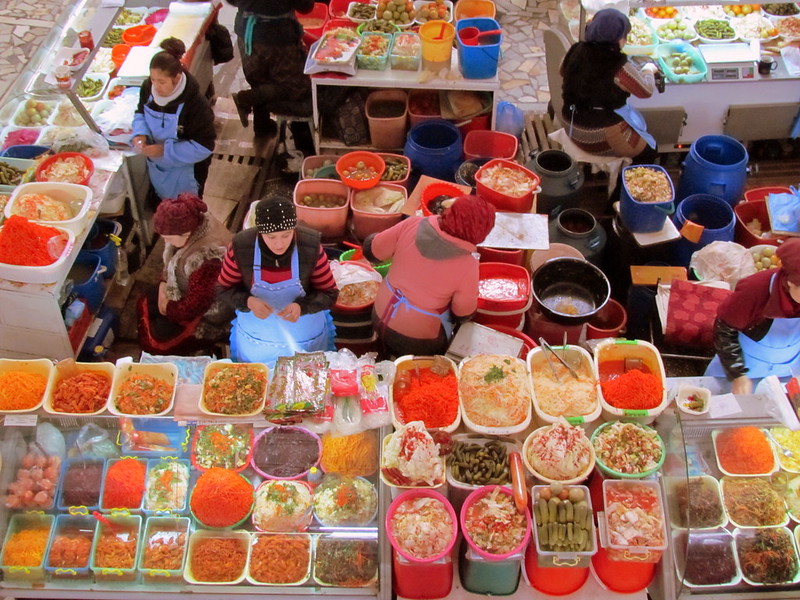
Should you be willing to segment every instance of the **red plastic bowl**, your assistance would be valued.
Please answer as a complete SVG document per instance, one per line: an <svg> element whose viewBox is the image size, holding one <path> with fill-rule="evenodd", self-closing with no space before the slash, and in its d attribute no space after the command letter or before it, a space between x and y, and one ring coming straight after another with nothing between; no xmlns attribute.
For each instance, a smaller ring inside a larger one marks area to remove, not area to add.
<svg viewBox="0 0 800 600"><path fill-rule="evenodd" d="M433 214L429 208L430 201L441 195L446 195L455 198L465 195L464 192L454 185L449 183L437 183L430 184L423 189L421 196L420 206L424 215L429 216Z"/></svg>
<svg viewBox="0 0 800 600"><path fill-rule="evenodd" d="M150 44L155 36L157 30L154 25L145 24L131 27L123 31L122 38L123 42L131 46L145 46Z"/></svg>
<svg viewBox="0 0 800 600"><path fill-rule="evenodd" d="M457 538L458 530L458 518L449 500L440 493L434 490L424 489L416 489L402 492L397 497L393 499L387 511L385 519L386 532L390 542L395 551L409 561L416 563L431 563L449 555ZM439 554L426 558L419 558L409 555L401 549L392 533L392 520L398 506L403 502L407 500L413 500L419 498L432 498L440 501L450 515L452 522L452 535L444 551Z"/></svg>
<svg viewBox="0 0 800 600"><path fill-rule="evenodd" d="M655 572L656 563L647 563L618 560L611 560L606 549L598 546L598 551L591 559L591 569L595 576L602 586L612 591L623 594L635 593L646 588L653 579Z"/></svg>
<svg viewBox="0 0 800 600"><path fill-rule="evenodd" d="M373 188L379 183L385 169L385 162L383 158L376 153L365 151L355 151L344 155L336 162L336 170L340 177L341 181L350 187L361 190ZM367 179L357 179L351 178L345 175L345 170L349 170L359 162L363 162L367 166L372 167L375 171L375 175Z"/></svg>
<svg viewBox="0 0 800 600"><path fill-rule="evenodd" d="M35 179L39 182L47 182L60 181L64 183L73 183L81 185L88 185L89 181L94 173L94 167L93 162L90 158L83 154L75 152L65 152L56 154L46 159L39 164L35 172ZM67 158L76 158L81 159L89 173L84 178L76 181L64 181L48 178L47 171L54 163Z"/></svg>
<svg viewBox="0 0 800 600"><path fill-rule="evenodd" d="M539 176L515 162L504 159L494 159L479 168L475 176L477 194L493 204L498 211L517 212L530 212L533 205L535 195L538 194L540 182ZM515 197L493 189L481 181L484 173L491 168L501 165L516 171L520 171L533 181L532 190L521 196Z"/></svg>
<svg viewBox="0 0 800 600"><path fill-rule="evenodd" d="M531 293L531 279L530 274L524 267L507 263L481 262L479 266L479 280L484 281L492 279L501 280L507 280L516 286L516 296L505 298L489 298L481 295L479 290L477 306L479 310L498 312L505 312L516 311L524 309L528 303Z"/></svg>

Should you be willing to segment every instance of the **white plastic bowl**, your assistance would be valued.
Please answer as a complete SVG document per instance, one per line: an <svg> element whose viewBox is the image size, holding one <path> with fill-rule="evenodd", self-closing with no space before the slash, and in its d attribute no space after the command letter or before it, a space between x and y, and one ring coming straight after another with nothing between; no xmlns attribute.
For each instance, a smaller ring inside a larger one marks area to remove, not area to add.
<svg viewBox="0 0 800 600"><path fill-rule="evenodd" d="M71 219L60 221L32 220L37 224L69 230L77 236L82 233L88 222L88 213L92 199L92 191L89 187L70 183L56 182L31 182L18 185L12 194L5 208L5 217L8 218L14 215L13 209L18 197L28 194L44 194L62 202L69 204L73 209L74 215Z"/></svg>
<svg viewBox="0 0 800 600"><path fill-rule="evenodd" d="M72 230L61 227L53 227L66 236L65 246L59 258L49 265L41 266L23 266L0 263L0 278L23 283L52 283L59 282L67 274L73 262L68 259L73 251L75 243L75 234Z"/></svg>
<svg viewBox="0 0 800 600"><path fill-rule="evenodd" d="M89 96L79 96L82 102L87 103L93 102L102 98L109 81L109 73L97 72L99 73L87 73L82 80L88 79L99 80L102 82L98 92Z"/></svg>
<svg viewBox="0 0 800 600"><path fill-rule="evenodd" d="M92 416L100 414L106 410L113 386L113 380L116 372L114 364L109 362L92 363L90 362L79 362L75 364L77 372L99 372L105 374L109 377L111 385L108 396L100 409L94 412L84 413L65 412L57 410L53 407L53 398L55 393L62 378L57 367L53 369L53 382L45 396L44 407L46 412L57 415L76 416Z"/></svg>
<svg viewBox="0 0 800 600"><path fill-rule="evenodd" d="M0 414L9 414L33 412L39 409L52 390L54 375L54 364L48 359L43 358L39 359L20 360L4 358L0 358L0 374L17 371L37 374L42 375L47 379L45 390L38 403L32 407L24 409L16 409L0 410Z"/></svg>
<svg viewBox="0 0 800 600"><path fill-rule="evenodd" d="M177 379L178 371L176 365L172 363L150 363L146 364L134 363L123 363L117 365L111 394L108 403L108 411L112 414L119 416L147 417L162 416L170 413L173 407L177 385ZM171 397L166 408L159 413L147 414L132 414L121 411L116 405L116 400L123 383L133 374L146 374L165 381L172 387Z"/></svg>

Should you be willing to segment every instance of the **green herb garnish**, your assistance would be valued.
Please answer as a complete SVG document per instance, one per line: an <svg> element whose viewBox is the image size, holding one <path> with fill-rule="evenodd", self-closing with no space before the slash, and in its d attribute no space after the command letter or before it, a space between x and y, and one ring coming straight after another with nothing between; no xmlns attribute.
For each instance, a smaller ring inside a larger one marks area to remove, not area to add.
<svg viewBox="0 0 800 600"><path fill-rule="evenodd" d="M496 383L507 377L503 370L503 368L496 365L493 365L484 376L484 381L488 384Z"/></svg>

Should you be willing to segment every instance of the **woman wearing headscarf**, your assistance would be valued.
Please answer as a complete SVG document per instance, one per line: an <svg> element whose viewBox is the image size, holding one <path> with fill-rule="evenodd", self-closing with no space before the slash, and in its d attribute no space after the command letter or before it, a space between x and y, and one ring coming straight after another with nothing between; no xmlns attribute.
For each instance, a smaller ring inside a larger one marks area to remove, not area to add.
<svg viewBox="0 0 800 600"><path fill-rule="evenodd" d="M167 38L161 44L162 50L154 55L150 63L150 74L141 87L139 103L134 115L132 134L133 149L146 157L148 175L153 188L159 199L174 198L185 192L202 196L215 143L214 114L196 79L185 70L180 60L185 52L185 44L177 38Z"/></svg>
<svg viewBox="0 0 800 600"><path fill-rule="evenodd" d="M792 238L776 249L776 253L782 264L780 268L761 271L739 281L734 291L719 307L714 327L714 343L717 354L708 367L705 375L727 378L733 382L732 391L736 394L752 394L752 380L768 376L789 377L800 367L800 239Z"/></svg>
<svg viewBox="0 0 800 600"><path fill-rule="evenodd" d="M325 253L321 245L319 232L298 225L294 205L290 200L275 196L258 202L255 211L256 226L236 234L226 254L218 280L219 296L237 311L230 338L231 356L235 361L273 363L279 356L290 356L297 352L308 352L334 349L335 332L329 311L339 294Z"/></svg>
<svg viewBox="0 0 800 600"><path fill-rule="evenodd" d="M453 323L468 319L476 311L479 274L476 245L484 240L494 226L495 209L489 202L476 196L461 196L441 216L411 217L382 232L369 236L364 243L364 256L372 262L391 261L389 271L378 292L374 306L373 321L384 346L390 355L420 354L427 355L444 353L452 336Z"/></svg>
<svg viewBox="0 0 800 600"><path fill-rule="evenodd" d="M179 354L200 349L223 339L227 333L232 313L222 302L216 299L215 285L231 235L223 225L207 212L207 206L200 198L192 194L181 194L177 198L164 200L158 205L154 217L154 228L165 240L162 279L156 291L141 298L137 306L139 314L139 342L145 351L157 354Z"/></svg>
<svg viewBox="0 0 800 600"><path fill-rule="evenodd" d="M567 134L578 147L591 154L606 156L631 157L634 163L650 163L656 158L655 141L646 131L646 125L641 114L626 103L631 94L640 98L649 98L655 90L654 73L658 70L654 63L648 63L639 69L630 62L622 50L631 27L629 19L619 10L609 8L598 11L586 27L585 40L574 44L568 51L561 65L563 107L562 118Z"/></svg>

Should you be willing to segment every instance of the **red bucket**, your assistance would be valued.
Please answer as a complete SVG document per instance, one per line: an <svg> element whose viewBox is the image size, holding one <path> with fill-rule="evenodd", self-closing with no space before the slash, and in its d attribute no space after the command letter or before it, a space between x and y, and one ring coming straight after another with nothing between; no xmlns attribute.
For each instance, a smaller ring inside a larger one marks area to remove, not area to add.
<svg viewBox="0 0 800 600"><path fill-rule="evenodd" d="M524 251L520 249L515 249L511 250L487 247L479 247L478 252L480 256L480 262L489 262L506 263L514 265L523 266L524 260Z"/></svg>
<svg viewBox="0 0 800 600"><path fill-rule="evenodd" d="M620 337L620 333L625 327L627 323L627 313L625 307L614 299L609 299L607 303L588 321L587 328L587 339L600 339L608 337Z"/></svg>
<svg viewBox="0 0 800 600"><path fill-rule="evenodd" d="M475 177L477 194L493 204L499 211L530 213L535 201L535 198L540 190L540 177L528 169L512 161L504 159L493 159L478 169ZM513 171L517 171L530 181L530 190L522 194L512 196L489 186L486 182L486 172L498 167L504 167Z"/></svg>
<svg viewBox="0 0 800 600"><path fill-rule="evenodd" d="M518 141L516 137L510 134L498 131L486 130L472 130L465 135L463 148L464 150L465 159L486 158L501 158L511 160L515 158L518 148Z"/></svg>

